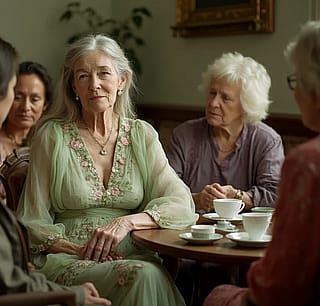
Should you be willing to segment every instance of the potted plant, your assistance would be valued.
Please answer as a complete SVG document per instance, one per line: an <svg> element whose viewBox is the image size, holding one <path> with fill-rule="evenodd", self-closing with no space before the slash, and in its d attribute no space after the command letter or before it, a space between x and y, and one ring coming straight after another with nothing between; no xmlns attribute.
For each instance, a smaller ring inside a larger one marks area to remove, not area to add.
<svg viewBox="0 0 320 306"><path fill-rule="evenodd" d="M151 18L151 14L147 8L141 7L133 8L130 13L129 17L122 21L119 21L112 18L105 18L99 14L96 10L91 7L82 7L79 1L68 3L65 10L60 17L60 22L70 22L77 18L84 22L87 29L84 31L73 34L68 40L69 44L86 34L91 33L104 32L117 41L121 47L122 47L133 66L133 68L137 74L141 74L142 70L142 65L136 54L135 48L140 47L145 45L145 41L137 32L142 26L145 18Z"/></svg>

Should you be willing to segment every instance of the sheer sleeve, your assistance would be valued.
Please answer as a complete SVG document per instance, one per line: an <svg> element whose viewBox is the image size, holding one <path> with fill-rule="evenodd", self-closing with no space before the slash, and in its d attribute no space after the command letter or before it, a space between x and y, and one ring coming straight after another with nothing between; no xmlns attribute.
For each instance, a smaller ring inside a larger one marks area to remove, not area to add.
<svg viewBox="0 0 320 306"><path fill-rule="evenodd" d="M144 190L144 198L143 202L139 208L140 211L144 211L151 215L160 227L167 228L181 229L195 223L199 216L195 212L195 206L189 189L170 166L156 132L150 124L137 119L134 123L131 134L133 149L138 166L143 178Z"/></svg>
<svg viewBox="0 0 320 306"><path fill-rule="evenodd" d="M60 146L58 139L57 127L50 123L40 129L32 143L30 161L27 177L24 186L17 211L17 216L24 224L28 229L32 253L39 253L47 249L59 239L65 238L65 232L64 225L60 223L54 224L54 213L51 204L52 189L56 184L56 178L54 174L53 163L53 158L58 151Z"/></svg>

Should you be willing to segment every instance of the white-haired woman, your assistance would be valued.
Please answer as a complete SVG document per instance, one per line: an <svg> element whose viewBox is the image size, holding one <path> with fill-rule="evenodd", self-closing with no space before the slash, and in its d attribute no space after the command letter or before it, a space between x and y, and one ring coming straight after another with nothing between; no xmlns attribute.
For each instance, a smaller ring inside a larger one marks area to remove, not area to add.
<svg viewBox="0 0 320 306"><path fill-rule="evenodd" d="M279 195L274 216L273 237L268 247L265 257L258 261L252 263L247 275L248 288L240 288L228 285L220 286L213 290L206 300L204 306L231 306L250 305L269 306L288 305L292 306L313 305L320 305L320 238L318 233L320 225L320 207L319 203L320 193L320 136L317 137L291 150L284 161L279 186ZM301 29L296 39L287 46L285 54L294 67L294 73L288 77L288 85L294 92L295 99L302 114L302 121L305 126L316 132L320 133L320 92L319 88L320 80L320 21L308 21Z"/></svg>
<svg viewBox="0 0 320 306"><path fill-rule="evenodd" d="M130 234L132 230L155 228L167 228L180 229L192 224L198 219L190 191L169 165L155 131L148 123L134 118L130 94L133 87L133 74L128 61L118 44L112 39L102 34L86 36L69 47L66 56L57 99L46 116L41 119L40 126L32 141L30 167L17 213L30 232L35 265L51 279L63 284L78 284L85 280L93 282L102 296L110 298L113 305L146 305L184 305L183 299L154 252L139 247L131 241Z"/></svg>
<svg viewBox="0 0 320 306"><path fill-rule="evenodd" d="M261 122L267 115L268 108L270 103L269 92L271 81L266 69L253 59L235 52L224 54L212 63L203 74L203 79L200 88L206 95L206 106L205 111L206 117L185 122L175 129L171 138L168 155L170 163L178 174L190 188L198 211L205 212L213 209L213 198L238 198L244 200L246 210L256 206L274 206L276 198L280 170L284 156L283 146L281 138L272 128Z"/></svg>
<svg viewBox="0 0 320 306"><path fill-rule="evenodd" d="M200 88L206 96L205 117L188 121L177 127L173 132L168 153L169 161L177 173L191 189L196 206L196 210L201 213L213 210L213 199L220 198L233 198L242 199L247 210L255 206L274 206L276 199L281 166L284 158L284 152L281 137L272 128L261 122L267 115L268 108L271 102L269 98L269 91L271 84L270 78L265 68L255 60L235 52L224 54L212 63L203 74L202 82ZM214 284L232 281L232 276L236 268L219 266L212 264L202 265L182 259L176 282L186 301L190 301L190 305L200 305Z"/></svg>

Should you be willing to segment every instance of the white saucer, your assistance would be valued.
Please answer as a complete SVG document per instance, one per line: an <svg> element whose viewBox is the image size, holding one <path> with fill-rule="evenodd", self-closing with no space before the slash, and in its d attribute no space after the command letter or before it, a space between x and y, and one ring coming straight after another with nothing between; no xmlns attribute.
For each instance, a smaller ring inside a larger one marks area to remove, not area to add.
<svg viewBox="0 0 320 306"><path fill-rule="evenodd" d="M220 227L216 225L215 230L215 231L223 234L230 233L238 232L240 230L237 228L236 227L231 229L232 228L220 228Z"/></svg>
<svg viewBox="0 0 320 306"><path fill-rule="evenodd" d="M231 233L226 235L227 238L237 243L237 244L241 246L252 247L266 247L270 241L271 241L272 237L271 235L265 235L259 240L250 240L247 232L239 232L237 233Z"/></svg>
<svg viewBox="0 0 320 306"><path fill-rule="evenodd" d="M188 233L183 233L179 234L179 236L180 238L189 242L193 244L203 245L206 244L210 244L219 239L223 238L223 235L216 233L214 233L212 237L208 239L194 238L190 232L186 232Z"/></svg>
<svg viewBox="0 0 320 306"><path fill-rule="evenodd" d="M234 218L230 219L221 218L217 213L205 213L207 214L203 214L202 216L208 219L218 221L222 220L233 221L242 221L242 216L238 214Z"/></svg>

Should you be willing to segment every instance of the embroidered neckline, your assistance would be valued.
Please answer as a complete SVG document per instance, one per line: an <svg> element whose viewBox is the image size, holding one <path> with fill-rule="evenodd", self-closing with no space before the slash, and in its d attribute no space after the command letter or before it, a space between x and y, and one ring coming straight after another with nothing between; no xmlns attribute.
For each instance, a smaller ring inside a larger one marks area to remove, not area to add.
<svg viewBox="0 0 320 306"><path fill-rule="evenodd" d="M132 120L125 118L120 118L119 125L119 131L116 142L113 162L110 176L107 188L100 179L96 168L87 148L75 123L64 124L62 128L67 135L68 133L67 144L76 154L79 160L79 164L85 173L85 176L88 182L91 182L91 187L92 191L91 198L97 201L102 201L112 207L119 201L122 194L121 185L122 185L125 168L131 170L131 160L125 160L129 156L127 151L131 146L130 133Z"/></svg>

